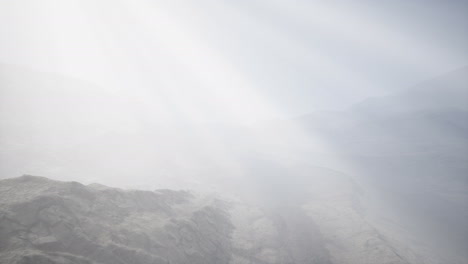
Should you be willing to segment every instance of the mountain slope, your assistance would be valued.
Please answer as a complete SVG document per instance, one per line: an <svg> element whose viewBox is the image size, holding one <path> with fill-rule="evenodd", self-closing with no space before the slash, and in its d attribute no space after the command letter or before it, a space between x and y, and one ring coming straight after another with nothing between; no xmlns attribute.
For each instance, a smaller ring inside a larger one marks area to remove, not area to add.
<svg viewBox="0 0 468 264"><path fill-rule="evenodd" d="M379 195L386 203L380 206L380 212L383 217L390 219L417 237L432 244L433 251L446 256L459 256L462 263L467 260L468 230L468 196L466 192L468 188L468 66L421 84L406 91L392 95L369 99L349 109L345 112L321 113L303 117L297 120L311 131L320 135L349 162L354 165L362 181L368 182L370 186L366 189Z"/></svg>
<svg viewBox="0 0 468 264"><path fill-rule="evenodd" d="M381 233L367 222L357 208L354 193L347 184L325 181L309 190L316 196L303 206L259 207L233 200L224 200L211 196L204 196L183 191L159 190L155 192L117 189L95 184L86 186L76 182L59 182L40 177L24 176L0 181L0 263L7 263L173 263L181 264L185 263L278 264L282 263L301 264L341 264L402 263L434 263L424 262L400 242L390 241Z"/></svg>
<svg viewBox="0 0 468 264"><path fill-rule="evenodd" d="M115 189L86 186L74 182L64 183L28 176L10 180L4 180L1 185L1 240L2 258L32 260L63 258L68 259L73 263L77 260L88 263L227 263L230 257L229 252L230 248L229 235L233 228L229 221L225 212L217 204L205 203L194 204L192 195L185 192L165 191L152 192L138 191L124 191Z"/></svg>

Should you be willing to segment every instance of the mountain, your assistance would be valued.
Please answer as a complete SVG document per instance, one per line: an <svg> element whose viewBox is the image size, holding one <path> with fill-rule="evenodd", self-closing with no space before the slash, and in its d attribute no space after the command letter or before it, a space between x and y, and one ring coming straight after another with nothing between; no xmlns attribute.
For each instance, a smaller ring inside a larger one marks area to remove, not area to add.
<svg viewBox="0 0 468 264"><path fill-rule="evenodd" d="M1 182L1 238L1 263L227 263L231 246L229 238L233 228L221 203L216 201L197 201L194 196L186 192L162 190L156 192L140 191L127 191L109 188L99 185L85 186L76 182L59 182L38 177L25 176Z"/></svg>
<svg viewBox="0 0 468 264"><path fill-rule="evenodd" d="M3 175L20 175L30 171L54 171L67 164L72 159L76 161L80 159L75 155L86 142L106 133L110 130L131 130L135 128L135 120L128 108L128 100L90 83L74 78L53 73L43 72L15 65L0 64L0 157L2 164L0 171Z"/></svg>
<svg viewBox="0 0 468 264"><path fill-rule="evenodd" d="M273 120L245 126L202 125L158 126L143 117L144 109L129 108L125 99L85 82L64 76L11 66L1 66L2 89L0 99L0 178L28 173L64 180L79 180L84 183L97 182L119 187L143 189L139 191L58 181L30 176L0 180L0 263L118 263L115 254L126 263L398 263L461 264L467 260L468 178L468 133L466 101L468 72L466 68L440 77L403 92L367 100L344 111L320 112L290 120ZM163 190L151 191L156 188L195 190L188 192Z"/></svg>
<svg viewBox="0 0 468 264"><path fill-rule="evenodd" d="M97 184L85 185L75 182L61 182L34 176L24 176L17 178L0 180L0 263L175 263L179 264L188 263L249 263L253 264L280 263L302 264L311 263L331 264L348 263L362 264L369 263L436 263L426 262L402 243L384 235L365 220L350 184L332 179L310 189L315 198L311 199L302 207L288 206L277 208L252 206L238 200L222 198L218 196L197 194L192 192L167 190L145 191L116 189Z"/></svg>
<svg viewBox="0 0 468 264"><path fill-rule="evenodd" d="M379 207L381 217L397 223L417 237L433 244L433 251L444 251L444 255L459 255L463 259L468 259L467 251L468 241L468 196L466 191L468 187L468 66L425 82L417 86L396 94L368 99L342 112L317 113L299 118L297 122L301 123L312 133L318 134L344 157L343 158L353 165L362 182L366 182L371 185L367 190L373 190L386 204Z"/></svg>
<svg viewBox="0 0 468 264"><path fill-rule="evenodd" d="M380 113L396 113L422 111L430 109L456 109L464 111L468 111L468 66L456 70L426 81L416 86L397 93L385 96L369 98L353 106L353 111Z"/></svg>

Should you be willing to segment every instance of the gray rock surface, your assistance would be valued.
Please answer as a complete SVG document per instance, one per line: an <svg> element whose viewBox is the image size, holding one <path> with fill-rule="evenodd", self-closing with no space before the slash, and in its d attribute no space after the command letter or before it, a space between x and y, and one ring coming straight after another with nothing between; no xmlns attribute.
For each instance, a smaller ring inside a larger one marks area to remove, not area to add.
<svg viewBox="0 0 468 264"><path fill-rule="evenodd" d="M230 237L233 227L222 204L215 201L195 201L194 196L186 192L162 190L157 192L139 191L127 191L109 188L98 188L74 182L59 182L38 177L24 176L19 178L2 181L0 195L0 239L1 262L14 263L170 263L228 263L230 259Z"/></svg>
<svg viewBox="0 0 468 264"><path fill-rule="evenodd" d="M433 263L424 261L408 248L387 238L363 218L355 204L347 195L352 195L352 188L345 184L332 193L325 183L310 190L316 195L302 206L265 207L261 208L235 200L220 199L216 196L195 194L185 191L158 190L150 191L124 190L93 184L86 186L76 182L61 182L33 176L24 176L0 181L0 263L87 263L115 264L122 263L225 264L333 264L358 263L362 264L381 263L395 264L418 263ZM339 184L333 184L333 188L338 188Z"/></svg>

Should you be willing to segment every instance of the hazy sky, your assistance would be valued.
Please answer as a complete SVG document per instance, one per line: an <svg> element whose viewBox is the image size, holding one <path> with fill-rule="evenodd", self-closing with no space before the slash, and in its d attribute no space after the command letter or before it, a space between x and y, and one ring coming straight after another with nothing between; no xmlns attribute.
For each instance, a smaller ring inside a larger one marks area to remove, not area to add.
<svg viewBox="0 0 468 264"><path fill-rule="evenodd" d="M468 64L468 20L468 1L447 0L443 1L418 0L406 1L336 1L236 0L220 1L118 0L82 1L60 0L16 0L0 2L0 63L21 65L42 71L58 73L91 82L114 94L128 98L137 105L163 119L171 120L206 121L232 120L249 121L258 119L293 116L321 109L340 109L369 96L385 94L414 85L424 80Z"/></svg>
<svg viewBox="0 0 468 264"><path fill-rule="evenodd" d="M412 109L434 102L461 102L452 98L456 93L428 93L422 101L420 95L385 100L343 115L320 115L281 122L263 122L243 127L236 124L274 118L290 118L320 110L339 110L372 96L391 94L468 65L468 0L223 0L2 0L0 4L0 130L0 178L29 174L83 182L99 182L113 186L145 188L233 189L234 193L248 186L252 193L279 200L278 190L285 189L283 197L300 195L312 174L314 181L331 174L311 168L327 168L347 174L370 186L374 182L389 189L386 194L409 210L419 208L422 220L440 215L448 219L451 214L439 213L452 210L456 216L458 209L425 198L450 200L459 196L457 183L466 169L466 140L463 125L454 122L466 116L451 105L430 108L429 115L413 115L416 110L403 117L384 119L392 109ZM466 83L466 78L448 78L443 84L455 91ZM439 186L442 193L433 196L420 194L436 187L438 176L451 178ZM411 189L422 192L405 196L394 194ZM204 122L237 123L233 126L211 125ZM466 246L464 242L447 245L456 248ZM447 236L438 240L441 244L451 239ZM419 103L412 108L406 100Z"/></svg>

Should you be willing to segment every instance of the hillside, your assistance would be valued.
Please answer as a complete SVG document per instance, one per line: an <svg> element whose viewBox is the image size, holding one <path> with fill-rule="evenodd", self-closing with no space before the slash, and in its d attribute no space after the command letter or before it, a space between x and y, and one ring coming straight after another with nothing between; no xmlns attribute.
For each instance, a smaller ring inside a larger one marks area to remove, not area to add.
<svg viewBox="0 0 468 264"><path fill-rule="evenodd" d="M247 263L270 264L291 263L298 264L315 263L319 264L424 263L433 263L423 261L402 244L387 238L364 219L356 200L351 199L353 192L346 184L328 181L314 188L315 197L302 207L286 206L275 208L257 207L233 200L224 200L218 197L196 194L185 191L172 191L168 190L144 191L115 189L96 184L86 186L76 182L61 182L33 176L0 180L0 263L154 263L217 263ZM339 187L335 193L321 191L330 189Z"/></svg>

